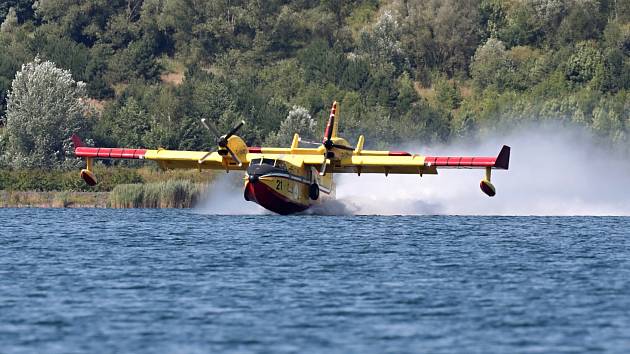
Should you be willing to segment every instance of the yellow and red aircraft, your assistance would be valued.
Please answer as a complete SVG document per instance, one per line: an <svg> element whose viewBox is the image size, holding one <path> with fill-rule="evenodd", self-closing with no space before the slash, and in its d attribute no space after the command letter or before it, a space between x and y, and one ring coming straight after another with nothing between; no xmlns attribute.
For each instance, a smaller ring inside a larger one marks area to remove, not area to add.
<svg viewBox="0 0 630 354"><path fill-rule="evenodd" d="M491 169L509 169L510 147L504 145L497 157L425 156L398 151L386 151L364 150L364 137L360 136L355 148L338 135L339 111L334 101L322 141L317 148L299 148L300 138L296 133L289 148L262 147L249 147L236 133L246 122L241 122L224 136L220 134L203 119L202 124L217 137L218 151L183 151L160 149L154 150L142 149L85 147L77 136L72 136L76 156L87 159L87 167L81 171L81 176L88 185L95 185L97 181L93 171L93 159L142 159L156 161L162 169L183 169L239 170L246 171L244 191L244 199L257 203L267 209L280 214L290 214L300 212L335 195L333 176L337 173L347 173L418 174L437 174L440 168L466 168L485 169L485 178L480 181L480 189L491 198L497 193L491 181Z"/></svg>

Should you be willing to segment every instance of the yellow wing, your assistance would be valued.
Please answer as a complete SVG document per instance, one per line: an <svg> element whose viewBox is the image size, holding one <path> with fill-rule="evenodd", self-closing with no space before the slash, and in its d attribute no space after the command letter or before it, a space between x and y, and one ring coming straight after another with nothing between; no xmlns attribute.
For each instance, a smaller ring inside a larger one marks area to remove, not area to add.
<svg viewBox="0 0 630 354"><path fill-rule="evenodd" d="M354 151L351 156L347 156L343 158L329 160L329 171L335 173L353 173L416 174L437 174L437 169L448 168L481 169L489 168L494 169L509 169L510 147L504 145L497 157L470 156L424 156L412 154L406 152L382 151ZM324 156L310 155L303 158L304 164L319 167L324 161Z"/></svg>
<svg viewBox="0 0 630 354"><path fill-rule="evenodd" d="M205 151L188 151L157 149L158 150L146 149L106 148L84 147L78 138L75 139L75 156L89 159L143 159L155 161L164 169L213 169L236 170L246 170L250 160L261 154L250 154L246 145L239 136L233 136L228 140L228 145L240 161L241 164L224 151L226 153L214 152L210 153Z"/></svg>

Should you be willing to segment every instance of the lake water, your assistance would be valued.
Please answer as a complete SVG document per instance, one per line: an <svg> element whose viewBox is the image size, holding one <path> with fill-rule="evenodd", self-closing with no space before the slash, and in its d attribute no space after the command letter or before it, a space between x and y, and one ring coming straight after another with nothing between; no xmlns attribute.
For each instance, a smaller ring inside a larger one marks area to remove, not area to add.
<svg viewBox="0 0 630 354"><path fill-rule="evenodd" d="M558 217L352 216L210 216L191 210L94 210L0 209L0 353L206 353L213 352L268 353L382 353L386 352L475 353L578 353L595 352L626 353L630 352L630 217Z"/></svg>

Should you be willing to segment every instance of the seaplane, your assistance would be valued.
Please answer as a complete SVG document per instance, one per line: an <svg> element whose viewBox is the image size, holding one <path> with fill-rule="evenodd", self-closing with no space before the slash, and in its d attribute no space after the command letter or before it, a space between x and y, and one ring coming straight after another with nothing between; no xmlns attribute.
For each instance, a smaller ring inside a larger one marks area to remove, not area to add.
<svg viewBox="0 0 630 354"><path fill-rule="evenodd" d="M93 168L95 159L138 159L155 161L163 169L183 169L245 171L243 192L245 200L254 202L273 212L284 215L303 212L311 207L335 196L334 175L343 173L362 174L399 174L436 175L440 169L485 169L485 175L480 184L481 191L492 198L497 192L491 181L492 169L509 170L510 147L504 145L496 157L470 156L424 156L402 151L380 151L364 149L365 140L363 134L359 137L356 146L351 146L349 142L338 135L339 117L338 105L336 101L332 105L321 143L305 142L295 133L290 147L249 147L237 133L246 122L242 121L226 134L220 134L214 126L205 119L201 120L202 125L216 137L216 151L185 151L161 149L154 150L138 148L102 148L85 146L79 137L72 135L76 156L86 160L86 167L80 171L81 178L90 186L97 185L97 180ZM318 145L315 147L300 147L300 143Z"/></svg>

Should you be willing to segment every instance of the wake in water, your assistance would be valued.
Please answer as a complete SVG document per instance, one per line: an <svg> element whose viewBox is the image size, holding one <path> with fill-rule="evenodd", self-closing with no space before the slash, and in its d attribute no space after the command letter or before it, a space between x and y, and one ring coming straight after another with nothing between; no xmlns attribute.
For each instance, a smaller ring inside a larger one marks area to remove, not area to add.
<svg viewBox="0 0 630 354"><path fill-rule="evenodd" d="M221 174L216 178L210 186L204 197L196 207L197 211L204 214L217 215L258 215L267 214L271 213L257 204L246 201L243 196L243 174L239 172L228 173Z"/></svg>
<svg viewBox="0 0 630 354"><path fill-rule="evenodd" d="M408 146L408 151L436 155L473 155L496 156L503 143L513 147L509 171L493 170L492 180L497 189L497 195L490 199L479 190L479 182L484 175L484 170L441 170L437 176L397 175L384 176L380 175L341 175L337 180L337 198L339 202L352 206L355 214L406 215L446 214L451 215L630 215L630 162L596 145L595 140L587 134L557 127L516 132L497 138L486 139L480 146L457 145L428 148Z"/></svg>

